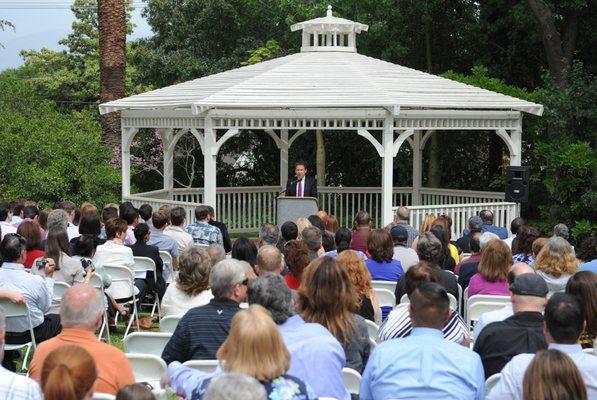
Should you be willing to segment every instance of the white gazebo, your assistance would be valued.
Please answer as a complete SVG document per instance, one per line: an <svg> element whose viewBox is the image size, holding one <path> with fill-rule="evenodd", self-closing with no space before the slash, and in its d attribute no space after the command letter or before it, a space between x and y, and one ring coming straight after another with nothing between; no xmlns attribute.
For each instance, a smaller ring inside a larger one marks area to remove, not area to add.
<svg viewBox="0 0 597 400"><path fill-rule="evenodd" d="M210 204L215 207L220 218L231 219L241 214L257 216L264 211L272 216L275 195L288 179L288 152L294 141L305 132L316 129L354 131L372 144L382 160L382 188L320 188L320 203L323 208L332 204L331 195L353 195L351 206L327 211L348 216L354 209L371 207L378 201L379 219L383 224L391 222L393 207L403 204L428 212L425 207L463 206L471 203L504 205L496 211L503 213L502 226L518 211L513 203L503 203L504 193L460 191L422 188L422 151L433 130L486 130L496 133L507 145L511 165L518 166L521 162L522 112L542 115L543 106L362 55L357 52L355 35L368 29L367 25L333 16L330 5L326 16L292 25L291 31L302 30L302 45L299 53L231 70L102 104L100 113L122 111L122 200L158 205L167 202L188 206L190 220L192 207L198 203ZM222 145L246 129L264 130L275 142L280 152L280 185L264 188L216 188L216 157ZM140 128L157 128L164 143L164 186L162 190L132 195L130 189L130 150L132 141ZM191 190L174 188L173 157L177 141L189 132L199 143L204 156L204 187ZM405 141L413 150L413 188L393 188L393 160ZM457 219L466 221L467 215L480 209L471 207L468 214L458 213ZM383 132L381 143L371 134L375 130ZM232 230L251 230L259 227L249 224ZM452 232L458 234L460 227L456 223Z"/></svg>

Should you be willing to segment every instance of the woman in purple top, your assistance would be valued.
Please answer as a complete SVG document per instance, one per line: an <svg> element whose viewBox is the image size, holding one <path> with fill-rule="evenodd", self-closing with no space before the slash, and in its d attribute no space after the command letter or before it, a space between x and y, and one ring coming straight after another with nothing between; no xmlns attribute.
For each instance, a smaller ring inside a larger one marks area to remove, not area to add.
<svg viewBox="0 0 597 400"><path fill-rule="evenodd" d="M403 274L403 270L400 261L393 259L393 242L390 233L384 229L376 229L369 234L367 242L367 249L371 257L365 261L367 267L373 280L379 280L397 282Z"/></svg>
<svg viewBox="0 0 597 400"><path fill-rule="evenodd" d="M508 246L502 240L496 239L492 239L483 250L477 273L471 277L468 289L468 297L478 294L489 295L496 295L509 296L509 286L507 280L508 271L512 263L512 255Z"/></svg>

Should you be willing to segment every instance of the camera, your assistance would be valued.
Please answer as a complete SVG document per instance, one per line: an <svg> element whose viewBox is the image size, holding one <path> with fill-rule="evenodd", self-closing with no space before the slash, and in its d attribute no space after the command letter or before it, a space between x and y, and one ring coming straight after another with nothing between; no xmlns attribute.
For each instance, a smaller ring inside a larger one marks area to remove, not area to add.
<svg viewBox="0 0 597 400"><path fill-rule="evenodd" d="M39 269L41 269L45 267L46 263L46 259L44 258L40 259L35 261L35 266Z"/></svg>
<svg viewBox="0 0 597 400"><path fill-rule="evenodd" d="M83 258L82 260L81 258L81 262L83 269L83 276L85 277L87 274L89 267L93 273L95 270L92 260Z"/></svg>

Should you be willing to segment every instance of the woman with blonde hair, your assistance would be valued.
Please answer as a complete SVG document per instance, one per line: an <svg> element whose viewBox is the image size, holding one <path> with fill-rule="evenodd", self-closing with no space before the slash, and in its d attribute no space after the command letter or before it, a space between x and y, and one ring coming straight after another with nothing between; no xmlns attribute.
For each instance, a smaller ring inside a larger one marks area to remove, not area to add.
<svg viewBox="0 0 597 400"><path fill-rule="evenodd" d="M523 383L523 399L528 400L586 400L588 397L585 383L578 369L573 361L564 353L558 350L552 349L548 350L542 350L536 353L526 370Z"/></svg>
<svg viewBox="0 0 597 400"><path fill-rule="evenodd" d="M43 364L41 373L40 382L45 400L92 400L95 388L95 382L98 376L98 372L94 361L90 354L80 346L66 345L53 350L46 358Z"/></svg>
<svg viewBox="0 0 597 400"><path fill-rule="evenodd" d="M309 220L306 218L302 217L297 220L296 225L297 225L298 235L297 239L300 240L302 239L302 232L305 228L313 226Z"/></svg>
<svg viewBox="0 0 597 400"><path fill-rule="evenodd" d="M228 337L218 350L217 357L223 372L234 372L241 373L256 379L263 385L268 395L268 399L285 400L307 400L316 399L309 385L297 378L287 374L290 364L290 354L286 347L278 329L267 310L258 305L251 305L248 309L240 311L233 317ZM199 371L180 365L171 369L174 380L173 388L177 388L179 383L175 377L180 377L186 381L185 387L189 387L188 382L206 376ZM212 378L207 378L187 398L199 400L204 398Z"/></svg>
<svg viewBox="0 0 597 400"><path fill-rule="evenodd" d="M512 255L508 246L502 240L496 239L492 239L487 245L482 252L477 273L471 277L468 288L468 297L478 294L509 296L509 285L507 279L509 269L512 264Z"/></svg>
<svg viewBox="0 0 597 400"><path fill-rule="evenodd" d="M430 231L437 217L434 213L428 213L430 214L426 214L421 224L419 229L420 233L420 235L422 235ZM411 247L415 250L417 249L418 240L420 236L417 236L414 240Z"/></svg>
<svg viewBox="0 0 597 400"><path fill-rule="evenodd" d="M549 296L556 292L564 291L567 283L571 276L578 271L578 262L569 243L565 239L555 236L550 238L548 242L539 253L535 261L534 266L538 275L542 276L546 281L549 291Z"/></svg>
<svg viewBox="0 0 597 400"><path fill-rule="evenodd" d="M207 304L214 297L209 287L209 277L211 269L211 262L210 257L206 250L196 246L189 246L179 255L179 273L174 284L169 285L163 297L161 307L161 312L163 316L170 315L178 315L185 314L189 309Z"/></svg>
<svg viewBox="0 0 597 400"><path fill-rule="evenodd" d="M318 323L324 326L338 340L345 350L346 358L346 367L351 368L361 373L366 365L371 349L366 323L364 318L356 314L357 305L355 289L346 271L337 261L330 257L325 256L312 261L303 273L301 285L299 289L297 302L299 313L306 322Z"/></svg>
<svg viewBox="0 0 597 400"><path fill-rule="evenodd" d="M378 300L373 289L371 282L371 276L362 258L354 251L349 250L341 252L336 259L339 264L344 267L350 279L354 286L357 299L358 309L357 314L377 324L381 324L381 312Z"/></svg>

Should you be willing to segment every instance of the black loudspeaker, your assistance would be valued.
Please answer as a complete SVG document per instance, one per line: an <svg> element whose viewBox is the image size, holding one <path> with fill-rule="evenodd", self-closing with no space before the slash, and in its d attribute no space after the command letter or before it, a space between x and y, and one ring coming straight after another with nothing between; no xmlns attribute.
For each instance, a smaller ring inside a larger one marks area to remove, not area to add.
<svg viewBox="0 0 597 400"><path fill-rule="evenodd" d="M510 166L507 171L507 175L505 191L505 200L509 202L523 203L528 201L529 188L530 184L530 168L522 166Z"/></svg>

